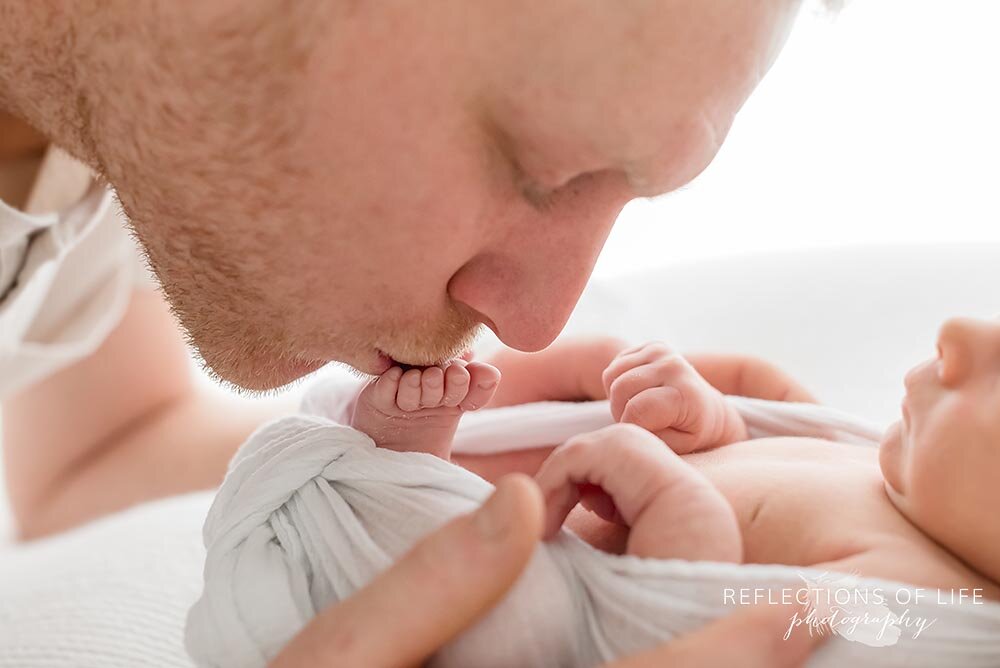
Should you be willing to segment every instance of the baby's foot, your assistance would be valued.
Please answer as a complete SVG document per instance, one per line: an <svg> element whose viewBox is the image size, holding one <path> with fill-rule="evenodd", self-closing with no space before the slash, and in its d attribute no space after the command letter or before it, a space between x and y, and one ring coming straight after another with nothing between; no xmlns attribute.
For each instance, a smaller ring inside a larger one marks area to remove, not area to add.
<svg viewBox="0 0 1000 668"><path fill-rule="evenodd" d="M351 426L369 435L379 447L403 451L419 451L433 454L449 460L452 440L462 413L482 408L493 398L500 378L499 369L484 363L455 360L445 365L404 371L399 367L393 367L364 387L357 400Z"/></svg>

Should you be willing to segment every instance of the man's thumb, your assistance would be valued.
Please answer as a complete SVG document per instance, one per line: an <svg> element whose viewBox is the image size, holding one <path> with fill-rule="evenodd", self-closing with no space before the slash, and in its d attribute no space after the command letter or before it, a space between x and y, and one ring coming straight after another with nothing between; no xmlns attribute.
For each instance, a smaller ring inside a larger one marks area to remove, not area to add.
<svg viewBox="0 0 1000 668"><path fill-rule="evenodd" d="M487 613L508 591L530 559L542 533L543 498L533 479L519 473L501 479L494 494L474 513L453 520L417 544L393 566L347 600L322 612L286 647L281 660L308 656L314 666L328 659L331 665L398 666L418 665L463 630ZM291 661L276 661L273 665L301 665Z"/></svg>

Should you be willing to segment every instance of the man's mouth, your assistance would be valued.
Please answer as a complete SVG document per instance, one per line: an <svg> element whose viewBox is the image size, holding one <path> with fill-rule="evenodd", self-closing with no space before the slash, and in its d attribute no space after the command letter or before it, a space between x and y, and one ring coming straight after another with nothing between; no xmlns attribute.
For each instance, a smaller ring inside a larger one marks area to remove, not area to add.
<svg viewBox="0 0 1000 668"><path fill-rule="evenodd" d="M434 365L422 365L410 364L399 360L377 348L376 372L376 376L384 373L393 367L400 367L404 372L413 368L423 369Z"/></svg>
<svg viewBox="0 0 1000 668"><path fill-rule="evenodd" d="M400 367L404 372L410 369L425 369L432 366L444 364L451 360L445 360L432 364L414 364L402 361L393 357L381 349L376 349L377 358L374 366L376 369L373 373L376 375L380 375L393 367ZM467 361L472 358L470 352L466 352L454 359L464 359Z"/></svg>
<svg viewBox="0 0 1000 668"><path fill-rule="evenodd" d="M376 375L380 375L398 364L392 357L380 350L376 350L376 355L375 368L373 372Z"/></svg>

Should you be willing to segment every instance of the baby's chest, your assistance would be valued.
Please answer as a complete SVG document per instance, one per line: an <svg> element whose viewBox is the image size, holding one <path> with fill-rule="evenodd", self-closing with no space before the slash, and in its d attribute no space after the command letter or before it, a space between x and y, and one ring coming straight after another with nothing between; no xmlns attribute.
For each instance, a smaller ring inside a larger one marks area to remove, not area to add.
<svg viewBox="0 0 1000 668"><path fill-rule="evenodd" d="M735 510L743 534L746 563L778 563L807 566L832 561L863 550L883 536L911 529L885 495L882 478L876 460L849 451L841 458L823 442L808 442L787 452L776 444L752 442L766 446L758 451L747 448L719 452L716 457L696 458L690 461L719 488Z"/></svg>

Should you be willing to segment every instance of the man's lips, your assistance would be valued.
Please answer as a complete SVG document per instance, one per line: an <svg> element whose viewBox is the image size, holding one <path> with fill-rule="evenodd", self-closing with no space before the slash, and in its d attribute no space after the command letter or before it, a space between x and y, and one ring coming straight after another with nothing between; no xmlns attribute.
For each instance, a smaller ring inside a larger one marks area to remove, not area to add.
<svg viewBox="0 0 1000 668"><path fill-rule="evenodd" d="M399 367L404 371L411 369L425 369L433 366L445 364L451 360L443 360L435 364L413 364L401 361L394 358L380 349L376 349L376 360L374 364L374 369L371 373L378 375L384 373L394 366ZM472 360L473 356L471 350L467 350L462 354L453 359L462 359L467 362Z"/></svg>
<svg viewBox="0 0 1000 668"><path fill-rule="evenodd" d="M380 350L376 350L376 358L374 366L375 368L373 372L376 375L380 375L396 365L396 361L388 355Z"/></svg>
<svg viewBox="0 0 1000 668"><path fill-rule="evenodd" d="M373 374L380 375L393 367L399 367L404 371L415 368L423 369L434 365L422 365L410 364L397 360L381 350L377 350Z"/></svg>

